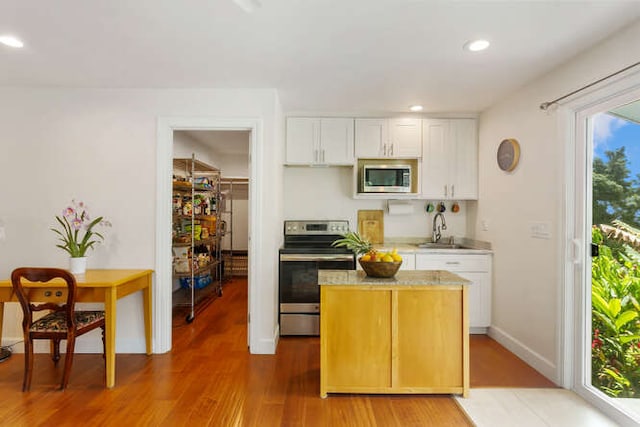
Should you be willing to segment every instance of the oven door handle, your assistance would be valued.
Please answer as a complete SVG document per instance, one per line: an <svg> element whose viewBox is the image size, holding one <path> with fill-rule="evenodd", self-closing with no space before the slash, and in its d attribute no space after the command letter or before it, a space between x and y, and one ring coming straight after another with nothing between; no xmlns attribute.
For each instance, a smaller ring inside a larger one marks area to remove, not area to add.
<svg viewBox="0 0 640 427"><path fill-rule="evenodd" d="M347 254L280 254L280 261L286 262L315 261L350 261L354 260L353 255Z"/></svg>

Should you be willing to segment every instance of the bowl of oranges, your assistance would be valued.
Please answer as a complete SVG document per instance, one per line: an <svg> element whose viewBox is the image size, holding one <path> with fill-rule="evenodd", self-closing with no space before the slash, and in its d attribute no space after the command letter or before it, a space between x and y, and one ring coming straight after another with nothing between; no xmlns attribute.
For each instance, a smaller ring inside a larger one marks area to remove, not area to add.
<svg viewBox="0 0 640 427"><path fill-rule="evenodd" d="M358 259L359 263L367 275L367 276L379 278L391 278L397 273L402 263L402 257L394 250L391 252L378 252L373 250L368 252Z"/></svg>

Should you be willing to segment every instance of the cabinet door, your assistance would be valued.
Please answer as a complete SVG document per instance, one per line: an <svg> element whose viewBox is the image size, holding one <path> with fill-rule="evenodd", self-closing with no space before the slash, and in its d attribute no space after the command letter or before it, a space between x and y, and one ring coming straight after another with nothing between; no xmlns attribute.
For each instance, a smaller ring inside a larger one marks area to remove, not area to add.
<svg viewBox="0 0 640 427"><path fill-rule="evenodd" d="M475 119L453 119L450 123L450 134L452 153L452 166L451 188L449 197L453 199L458 199L473 200L478 198L478 155L477 132L477 123Z"/></svg>
<svg viewBox="0 0 640 427"><path fill-rule="evenodd" d="M422 120L411 118L402 118L398 119L389 119L389 138L390 142L388 155L389 157L412 158L422 157Z"/></svg>
<svg viewBox="0 0 640 427"><path fill-rule="evenodd" d="M347 118L324 118L320 120L320 140L319 163L331 165L353 165L354 161L354 120Z"/></svg>
<svg viewBox="0 0 640 427"><path fill-rule="evenodd" d="M346 289L333 286L321 286L321 344L323 348L321 354L321 374L326 376L320 380L330 390L334 387L342 388L359 387L382 390L388 388L391 384L391 291Z"/></svg>
<svg viewBox="0 0 640 427"><path fill-rule="evenodd" d="M471 282L468 289L469 301L469 321L470 327L485 328L489 327L491 323L491 298L489 278L489 273L481 272L455 272L455 273Z"/></svg>
<svg viewBox="0 0 640 427"><path fill-rule="evenodd" d="M388 144L388 123L386 119L355 119L355 156L358 158L373 158L386 157L386 148Z"/></svg>
<svg viewBox="0 0 640 427"><path fill-rule="evenodd" d="M447 270L459 275L464 278L472 282L468 287L469 301L469 311L470 327L475 328L486 328L490 326L491 322L491 284L492 280L491 265L491 255L444 255L416 254L416 270Z"/></svg>
<svg viewBox="0 0 640 427"><path fill-rule="evenodd" d="M443 387L459 387L463 385L463 344L462 291L426 289L428 290L407 290L395 291L397 298L397 324L394 328L397 333L397 354L394 360L396 364L393 374L393 387L418 387L427 385L434 388Z"/></svg>
<svg viewBox="0 0 640 427"><path fill-rule="evenodd" d="M400 268L400 270L415 270L415 254L412 252L398 252L398 253L402 258L402 264Z"/></svg>
<svg viewBox="0 0 640 427"><path fill-rule="evenodd" d="M286 164L312 164L318 162L319 158L319 150L320 120L312 118L287 118L286 125Z"/></svg>
<svg viewBox="0 0 640 427"><path fill-rule="evenodd" d="M449 133L449 120L424 119L423 122L423 144L422 167L422 197L429 199L443 199L448 196L449 190L448 190L451 165L449 159L449 149L448 145Z"/></svg>

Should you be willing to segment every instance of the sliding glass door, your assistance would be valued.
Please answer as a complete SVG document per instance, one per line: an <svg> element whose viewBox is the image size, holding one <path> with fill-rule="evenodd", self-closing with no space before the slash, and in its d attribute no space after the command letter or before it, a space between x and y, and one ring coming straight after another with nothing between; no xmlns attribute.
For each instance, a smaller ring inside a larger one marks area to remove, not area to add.
<svg viewBox="0 0 640 427"><path fill-rule="evenodd" d="M574 245L575 322L574 327L574 386L577 392L624 425L637 425L640 421L640 100L640 90L633 99L631 91L614 99L607 99L576 114L575 180L574 197L575 216L569 219L575 232Z"/></svg>

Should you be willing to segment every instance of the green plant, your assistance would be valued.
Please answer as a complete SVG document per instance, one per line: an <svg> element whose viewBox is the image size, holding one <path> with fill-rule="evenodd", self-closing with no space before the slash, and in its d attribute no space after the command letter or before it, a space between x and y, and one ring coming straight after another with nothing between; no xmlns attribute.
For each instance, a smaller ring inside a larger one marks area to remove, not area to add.
<svg viewBox="0 0 640 427"><path fill-rule="evenodd" d="M592 384L608 395L614 397L640 397L640 323L638 319L640 310L640 272L637 261L640 257L633 244L637 241L638 236L635 230L622 223L616 223L614 227L606 226L592 227L592 241L600 246L600 255L592 260ZM607 245L607 241L617 241L615 252Z"/></svg>
<svg viewBox="0 0 640 427"><path fill-rule="evenodd" d="M62 226L62 230L51 228L59 237L59 240L63 243L55 245L68 252L71 257L84 257L89 248L93 249L95 244L104 240L103 235L93 229L97 226L110 226L112 225L101 216L92 220L89 216L86 205L82 201L78 202L73 199L71 205L64 209L61 216L55 216L58 223Z"/></svg>
<svg viewBox="0 0 640 427"><path fill-rule="evenodd" d="M369 241L365 239L356 232L348 232L343 235L341 239L335 240L332 244L332 246L339 247L345 247L353 252L357 255L364 254L372 250L373 246Z"/></svg>

